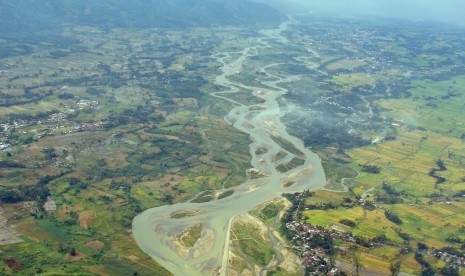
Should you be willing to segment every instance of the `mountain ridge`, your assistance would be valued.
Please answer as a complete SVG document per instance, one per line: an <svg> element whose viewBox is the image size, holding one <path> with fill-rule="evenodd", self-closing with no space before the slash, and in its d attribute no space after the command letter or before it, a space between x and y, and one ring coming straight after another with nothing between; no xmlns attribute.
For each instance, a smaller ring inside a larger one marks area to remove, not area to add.
<svg viewBox="0 0 465 276"><path fill-rule="evenodd" d="M0 0L0 23L1 27L0 36L18 36L26 33L59 30L65 24L85 25L103 28L147 28L152 27L173 28L223 26L234 25L269 24L280 22L286 18L282 13L266 4L244 0L231 1L227 0L137 0L130 1L118 0L103 0L99 1L83 0L18 0L13 3L7 0Z"/></svg>

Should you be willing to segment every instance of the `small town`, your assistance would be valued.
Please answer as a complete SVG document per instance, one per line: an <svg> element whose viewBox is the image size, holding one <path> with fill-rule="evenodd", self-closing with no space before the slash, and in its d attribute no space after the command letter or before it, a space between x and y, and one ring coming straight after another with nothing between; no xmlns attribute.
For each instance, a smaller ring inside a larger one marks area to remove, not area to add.
<svg viewBox="0 0 465 276"><path fill-rule="evenodd" d="M40 139L46 136L50 136L68 134L77 132L92 131L103 127L108 124L108 120L100 120L92 122L80 122L80 123L67 119L76 110L66 105L67 110L64 112L57 112L49 114L46 118L18 119L10 119L7 121L0 124L0 150L5 150L11 146L20 143L26 144L30 143L35 139ZM92 108L99 104L97 101L89 101L80 99L76 105L81 107L79 109L87 107ZM30 133L34 135L22 141L18 140L18 138L12 138L11 132L19 132L22 136L27 135ZM36 125L38 129L33 129ZM23 129L28 129L27 131Z"/></svg>

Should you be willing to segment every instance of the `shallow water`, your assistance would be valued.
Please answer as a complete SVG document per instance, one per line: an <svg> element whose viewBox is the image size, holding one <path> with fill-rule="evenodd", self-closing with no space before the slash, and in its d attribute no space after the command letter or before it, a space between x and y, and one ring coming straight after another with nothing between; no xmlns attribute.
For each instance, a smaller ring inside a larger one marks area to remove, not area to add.
<svg viewBox="0 0 465 276"><path fill-rule="evenodd" d="M257 46L244 49L238 58L232 59L232 53L222 53L212 56L222 65L220 74L216 78L214 83L230 89L225 91L212 93L212 96L232 102L236 107L224 118L238 129L250 135L253 142L250 146L250 153L252 157L251 165L266 175L262 178L248 181L235 188L235 193L227 198L204 203L181 203L149 209L137 216L133 222L133 236L141 249L175 275L209 275L220 270L222 275L226 275L227 255L229 244L229 230L232 219L239 214L249 211L260 204L284 193L299 192L305 189L321 189L326 183L325 175L319 157L304 146L303 142L287 133L286 128L279 119L286 114L280 109L277 99L287 91L278 85L297 80L300 76L281 76L273 75L266 70L280 64L270 64L258 69L268 75L259 82L269 88L253 87L229 80L228 76L236 74L242 70L242 65L252 56L260 54L260 49L271 47L268 43L290 43L281 33L293 22L288 21L276 29L262 31L263 37L257 39ZM181 258L173 248L172 238L182 232L187 228L201 222L203 226L202 236L185 259ZM283 174L276 170L276 166L290 161L295 155L285 150L271 138L270 134L277 136L290 143L303 154L304 164ZM239 91L239 89L250 89L258 97L262 98L265 102L261 104L246 106L228 98L228 94ZM197 215L177 219L171 217L171 213L183 210L199 210ZM273 162L273 157L280 151L287 152L287 157ZM269 149L265 154L257 156L254 152L263 146ZM283 184L291 181L295 183L286 189ZM315 66L311 64L304 64L308 66ZM311 54L317 54L314 50Z"/></svg>

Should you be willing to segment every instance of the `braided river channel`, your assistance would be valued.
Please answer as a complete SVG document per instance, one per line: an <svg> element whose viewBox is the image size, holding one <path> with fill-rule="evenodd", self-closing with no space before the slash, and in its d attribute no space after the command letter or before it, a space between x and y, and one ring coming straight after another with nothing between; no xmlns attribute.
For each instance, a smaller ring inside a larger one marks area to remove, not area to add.
<svg viewBox="0 0 465 276"><path fill-rule="evenodd" d="M275 63L255 69L263 74L256 80L262 85L255 87L230 80L230 76L240 73L249 58L260 54L260 50L272 47L270 43L290 43L282 34L293 21L289 21L274 29L261 30L262 36L256 38L256 46L245 48L241 52L219 53L212 56L221 66L220 74L215 77L214 83L225 88L225 91L210 93L213 97L231 102L234 107L224 119L240 131L249 134L253 142L250 144L251 164L256 172L259 171L262 177L248 180L234 189L234 194L228 197L203 203L186 202L152 208L147 210L135 217L132 227L133 236L139 247L156 261L175 275L211 275L218 272L222 275L227 275L227 264L229 248L229 234L232 221L235 216L250 211L260 204L286 193L300 192L307 189L319 189L325 187L326 181L320 158L308 149L301 140L289 134L280 119L287 113L280 108L277 100L288 91L281 84L298 80L302 76L285 76L269 72L271 68L282 65ZM174 246L174 239L191 226L202 224L202 236L185 256L181 256ZM252 105L245 105L228 98L229 94L247 90L265 102ZM301 159L303 164L284 173L277 169L279 165L288 163L295 158ZM297 59L312 69L317 67L304 57ZM309 55L318 55L315 51L309 49ZM276 159L277 154L285 157ZM185 214L180 216L175 214Z"/></svg>

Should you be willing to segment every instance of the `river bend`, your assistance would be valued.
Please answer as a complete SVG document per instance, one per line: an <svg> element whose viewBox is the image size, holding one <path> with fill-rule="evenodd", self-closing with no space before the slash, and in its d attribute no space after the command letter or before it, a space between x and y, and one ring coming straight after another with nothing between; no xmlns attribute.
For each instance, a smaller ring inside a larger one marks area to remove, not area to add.
<svg viewBox="0 0 465 276"><path fill-rule="evenodd" d="M234 188L234 194L226 198L204 203L194 203L188 202L152 208L147 210L135 217L132 228L133 237L142 250L175 275L211 275L219 270L222 276L227 274L226 268L229 243L229 232L232 219L239 214L250 211L260 204L284 193L300 192L306 189L317 189L325 187L326 181L320 158L304 146L301 140L289 134L280 119L286 114L279 106L277 99L288 91L280 85L297 80L301 76L285 76L269 73L270 69L281 64L270 64L257 69L267 75L257 80L262 84L259 88L230 80L230 76L240 73L250 57L260 54L260 50L271 46L272 43L291 43L281 33L290 26L291 20L275 29L261 31L262 36L257 39L256 46L243 49L240 53L219 53L211 56L222 65L220 73L214 80L215 84L225 87L225 91L213 92L211 96L231 102L235 106L224 119L235 127L249 135L253 141L250 145L251 165L263 174L261 178L250 180ZM199 223L203 225L202 236L186 256L179 256L174 246L174 238L188 228ZM264 100L261 104L245 105L228 98L230 94L245 90ZM277 171L276 167L290 161L296 157L302 159L304 164L286 172ZM195 211L189 217L173 218L172 213L187 211ZM260 149L268 149L264 152L260 155L255 152ZM318 55L313 49L309 54ZM283 142L294 149L283 146ZM310 63L305 66L315 66Z"/></svg>

